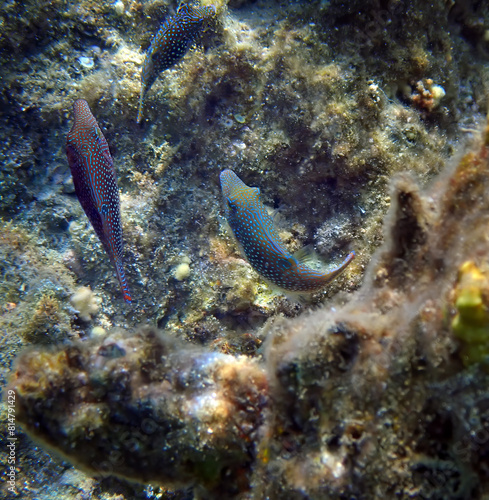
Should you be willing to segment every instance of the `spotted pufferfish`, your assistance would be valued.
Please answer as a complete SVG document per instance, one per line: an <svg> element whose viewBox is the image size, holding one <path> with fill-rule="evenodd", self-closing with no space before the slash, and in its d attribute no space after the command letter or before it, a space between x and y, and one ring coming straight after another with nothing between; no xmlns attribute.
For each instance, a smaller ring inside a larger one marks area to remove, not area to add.
<svg viewBox="0 0 489 500"><path fill-rule="evenodd" d="M339 266L328 272L323 272L309 268L294 257L283 245L274 226L272 218L261 201L259 188L247 186L232 170L226 169L220 173L221 187L225 203L225 209L228 222L248 261L255 270L268 281L282 289L290 292L305 293L310 293L320 290L332 280L345 270L355 256L355 252L350 252L344 261Z"/></svg>
<svg viewBox="0 0 489 500"><path fill-rule="evenodd" d="M124 271L123 262L123 245L119 195L113 163L108 144L86 100L78 98L73 105L74 115L74 123L67 137L66 146L66 151L77 197L105 250L114 265L124 300L129 303L132 301Z"/></svg>
<svg viewBox="0 0 489 500"><path fill-rule="evenodd" d="M171 67L183 58L188 49L194 42L202 30L205 23L217 14L214 5L195 7L183 2L179 7L175 16L169 18L163 23L154 37L144 60L141 72L141 88L139 106L137 117L137 124L141 122L145 96L161 72Z"/></svg>

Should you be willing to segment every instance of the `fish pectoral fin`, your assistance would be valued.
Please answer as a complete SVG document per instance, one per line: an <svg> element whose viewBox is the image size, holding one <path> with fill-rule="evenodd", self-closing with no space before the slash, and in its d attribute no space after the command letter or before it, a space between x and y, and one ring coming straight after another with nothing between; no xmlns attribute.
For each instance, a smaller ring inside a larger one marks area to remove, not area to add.
<svg viewBox="0 0 489 500"><path fill-rule="evenodd" d="M256 187L251 187L253 188L249 188L249 198L252 199L260 200L260 189Z"/></svg>
<svg viewBox="0 0 489 500"><path fill-rule="evenodd" d="M184 10L188 10L189 8L188 2L184 1L181 1L180 4L177 9L177 14L181 13Z"/></svg>
<svg viewBox="0 0 489 500"><path fill-rule="evenodd" d="M293 255L297 260L301 264L306 264L316 262L320 260L312 244L308 244L297 251Z"/></svg>

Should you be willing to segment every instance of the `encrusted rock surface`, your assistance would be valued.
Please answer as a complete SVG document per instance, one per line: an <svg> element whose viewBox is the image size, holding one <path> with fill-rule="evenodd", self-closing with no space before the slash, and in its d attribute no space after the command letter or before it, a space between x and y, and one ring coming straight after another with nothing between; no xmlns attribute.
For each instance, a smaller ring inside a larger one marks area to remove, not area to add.
<svg viewBox="0 0 489 500"><path fill-rule="evenodd" d="M141 65L150 40L166 16L176 13L177 0L95 2L41 1L9 2L0 7L0 117L0 217L0 380L2 384L18 369L11 386L29 381L34 400L62 353L79 348L88 379L102 366L104 384L125 365L132 374L138 372L148 326L181 364L154 366L154 374L189 373L193 359L218 395L243 390L241 402L259 395L260 403L243 415L243 433L223 414L224 442L199 433L198 419L192 422L183 404L199 393L198 384L152 401L155 413L176 418L188 431L186 452L203 442L209 445L216 468L211 472L199 453L151 474L154 483L144 484L99 475L85 463L91 478L35 445L18 429L18 491L22 498L179 499L234 496L238 498L385 498L478 499L488 495L487 335L487 191L487 137L478 139L488 106L489 12L484 1L368 1L202 0L216 5L217 17L178 66L160 75L147 99L142 126L136 124ZM285 245L292 252L310 244L325 262L338 263L352 249L358 256L347 272L322 292L299 304L266 285L243 259L224 222L218 178L222 169L231 168L249 185L259 187ZM135 299L131 308L123 305L112 268L74 194L64 148L74 99L86 98L110 146L119 184L128 280ZM29 434L41 437L30 417L43 415L56 424L69 420L67 407L42 397L18 414ZM76 407L89 392L80 391L80 401L70 391L77 424L87 420L102 433L106 422ZM110 393L114 416L128 410L116 396L126 378L89 403L102 405ZM42 439L77 463L82 461L65 448L55 424ZM114 345L134 342L137 350L118 350L98 356L97 349L112 339ZM62 402L65 373L51 372L53 392ZM140 462L112 472L136 480ZM247 390L241 372L257 374L256 392ZM228 391L219 372L228 366L235 385ZM5 431L0 428L0 464L6 464ZM90 287L89 304L77 300L81 287ZM139 401L138 383L125 393ZM117 424L135 432L131 418ZM14 358L25 347L25 351L14 369ZM165 475L177 472L183 474L179 481ZM168 414L158 404L169 403Z"/></svg>

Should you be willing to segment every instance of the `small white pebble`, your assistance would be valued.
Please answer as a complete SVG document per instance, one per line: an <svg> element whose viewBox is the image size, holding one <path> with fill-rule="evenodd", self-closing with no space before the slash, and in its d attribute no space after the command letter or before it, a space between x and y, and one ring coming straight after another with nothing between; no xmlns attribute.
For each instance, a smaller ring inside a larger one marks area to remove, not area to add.
<svg viewBox="0 0 489 500"><path fill-rule="evenodd" d="M88 69L90 69L94 67L94 62L93 58L89 57L82 56L78 58L79 63L84 67Z"/></svg>
<svg viewBox="0 0 489 500"><path fill-rule="evenodd" d="M106 332L106 330L100 326L94 326L91 331L91 335L92 337L104 335Z"/></svg>
<svg viewBox="0 0 489 500"><path fill-rule="evenodd" d="M115 10L118 15L122 15L124 13L125 9L124 3L120 0L117 0L113 5L113 6Z"/></svg>

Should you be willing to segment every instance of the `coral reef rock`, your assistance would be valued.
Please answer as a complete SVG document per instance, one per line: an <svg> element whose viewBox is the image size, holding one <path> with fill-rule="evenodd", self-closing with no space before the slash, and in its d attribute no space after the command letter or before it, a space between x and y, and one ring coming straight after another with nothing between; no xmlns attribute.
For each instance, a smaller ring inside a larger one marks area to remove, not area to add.
<svg viewBox="0 0 489 500"><path fill-rule="evenodd" d="M150 330L133 335L115 331L101 338L48 351L31 350L21 356L13 383L17 396L17 418L32 435L93 475L120 475L136 481L158 483L175 487L197 482L212 490L219 490L224 477L227 494L234 492L230 485L246 481L246 477L240 478L241 469L250 461L253 436L262 421L262 409L266 403L267 385L264 371L257 363L246 358L182 348Z"/></svg>
<svg viewBox="0 0 489 500"><path fill-rule="evenodd" d="M120 331L50 351L44 347L21 354L10 386L18 395L17 418L28 432L92 474L113 474L133 480L174 487L197 486L199 497L317 499L374 498L471 499L486 498L489 491L489 376L477 357L466 364L467 349L457 339L473 340L471 310L460 300L468 286L485 288L485 278L476 266L489 258L487 215L489 210L489 126L478 145L423 192L407 174L397 178L393 187L391 208L385 223L385 242L374 256L362 287L343 305L331 306L291 319L277 317L265 324L261 360L185 348L148 329L132 335ZM478 353L486 337L477 336Z"/></svg>

